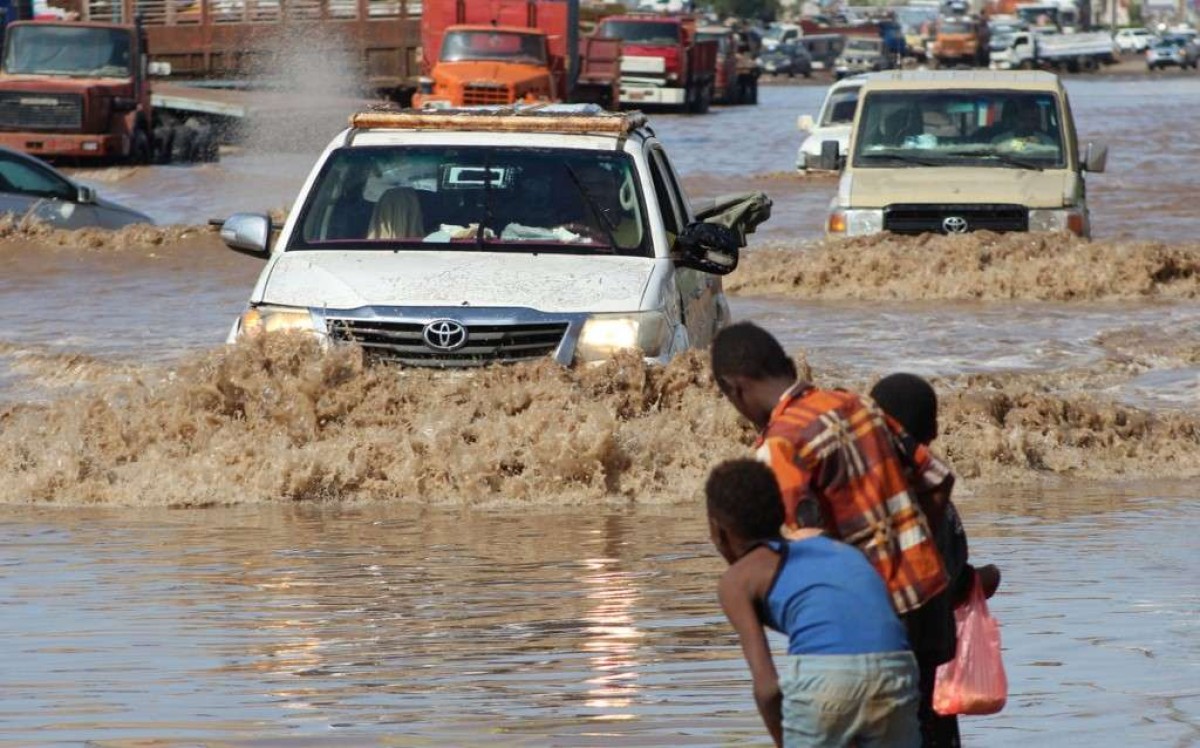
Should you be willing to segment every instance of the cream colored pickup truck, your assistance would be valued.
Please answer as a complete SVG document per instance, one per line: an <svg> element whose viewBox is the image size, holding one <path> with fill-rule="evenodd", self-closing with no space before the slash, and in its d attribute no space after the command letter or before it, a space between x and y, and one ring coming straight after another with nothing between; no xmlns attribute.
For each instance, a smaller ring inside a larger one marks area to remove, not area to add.
<svg viewBox="0 0 1200 748"><path fill-rule="evenodd" d="M1090 221L1086 198L1085 172L1103 172L1108 149L1089 143L1081 156L1067 95L1057 75L1038 72L960 71L907 71L871 74L864 79L847 155L841 164L835 143L823 144L822 161L842 169L838 192L831 205L826 228L829 235L864 235L887 231L900 234L1033 231L1069 232L1084 237L1090 236Z"/></svg>

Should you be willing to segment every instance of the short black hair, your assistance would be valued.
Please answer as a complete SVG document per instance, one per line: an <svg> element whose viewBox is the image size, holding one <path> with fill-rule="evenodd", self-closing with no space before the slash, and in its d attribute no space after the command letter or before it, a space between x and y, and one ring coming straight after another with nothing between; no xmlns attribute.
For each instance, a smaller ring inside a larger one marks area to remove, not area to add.
<svg viewBox="0 0 1200 748"><path fill-rule="evenodd" d="M919 443L929 444L938 434L937 414L938 403L936 393L929 382L917 375L906 373L895 373L882 378L871 390L870 396L884 412L900 423L904 430Z"/></svg>
<svg viewBox="0 0 1200 748"><path fill-rule="evenodd" d="M720 525L734 531L745 538L756 539L776 538L785 519L780 490L773 472L763 463L746 459L724 461L713 469L707 479L705 489L708 514Z"/></svg>
<svg viewBox="0 0 1200 748"><path fill-rule="evenodd" d="M714 377L743 376L755 380L763 380L775 378L797 379L797 370L794 362L786 353L776 338L753 322L740 322L721 329L714 338L711 347L711 363Z"/></svg>

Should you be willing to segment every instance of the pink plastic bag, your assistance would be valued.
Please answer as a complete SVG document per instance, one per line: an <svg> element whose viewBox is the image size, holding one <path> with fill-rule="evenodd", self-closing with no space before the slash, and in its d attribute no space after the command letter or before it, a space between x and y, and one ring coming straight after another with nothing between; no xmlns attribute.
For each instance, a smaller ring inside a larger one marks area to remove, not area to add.
<svg viewBox="0 0 1200 748"><path fill-rule="evenodd" d="M937 669L933 700L933 709L940 715L981 715L998 713L1005 706L1007 695L1007 681L1003 666L998 622L989 613L980 582L976 575L968 600L955 609L957 632L957 646L955 658Z"/></svg>

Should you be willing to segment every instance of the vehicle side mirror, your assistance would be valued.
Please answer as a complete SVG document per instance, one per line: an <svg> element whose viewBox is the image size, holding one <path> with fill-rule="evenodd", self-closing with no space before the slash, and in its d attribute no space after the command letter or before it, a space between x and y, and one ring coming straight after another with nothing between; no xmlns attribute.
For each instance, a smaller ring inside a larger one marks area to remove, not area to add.
<svg viewBox="0 0 1200 748"><path fill-rule="evenodd" d="M232 249L255 257L266 258L269 254L269 244L271 228L271 221L267 215L247 213L235 213L225 220L220 229L220 238Z"/></svg>
<svg viewBox="0 0 1200 748"><path fill-rule="evenodd" d="M802 132L811 132L814 127L814 118L810 115L806 114L798 117L797 124L798 130Z"/></svg>
<svg viewBox="0 0 1200 748"><path fill-rule="evenodd" d="M95 204L97 200L97 193L93 187L82 185L76 185L76 195L75 202L82 205L86 205Z"/></svg>
<svg viewBox="0 0 1200 748"><path fill-rule="evenodd" d="M840 149L838 141L832 140L822 141L820 155L818 159L818 168L823 170L832 171L837 171L841 168L840 157L839 153Z"/></svg>
<svg viewBox="0 0 1200 748"><path fill-rule="evenodd" d="M1100 173L1105 172L1108 153L1108 146L1096 144L1089 142L1086 146L1084 160L1084 170L1093 173Z"/></svg>
<svg viewBox="0 0 1200 748"><path fill-rule="evenodd" d="M725 226L713 223L697 222L689 225L676 237L675 248L679 264L703 272L718 275L725 275L737 268L740 242L737 232Z"/></svg>

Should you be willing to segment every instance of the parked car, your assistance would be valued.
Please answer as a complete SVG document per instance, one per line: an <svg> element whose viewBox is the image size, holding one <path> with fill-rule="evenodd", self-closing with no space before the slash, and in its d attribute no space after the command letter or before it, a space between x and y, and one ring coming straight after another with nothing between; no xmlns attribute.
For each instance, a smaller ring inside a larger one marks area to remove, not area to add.
<svg viewBox="0 0 1200 748"><path fill-rule="evenodd" d="M488 114L467 110L357 113L319 158L275 242L268 216L242 213L227 218L220 235L232 249L267 260L247 306L231 329L229 340L278 329L306 333L333 345L358 345L368 361L435 368L464 367L549 358L565 365L603 361L623 351L637 351L649 361L664 362L687 349L706 346L730 316L720 277L734 270L746 235L770 215L770 202L762 192L718 198L701 207L687 199L665 150L641 113L606 113L595 107L561 105L503 109Z"/></svg>
<svg viewBox="0 0 1200 748"><path fill-rule="evenodd" d="M98 227L112 229L135 223L153 224L153 220L146 215L100 198L92 187L78 184L37 158L12 149L0 147L0 215L9 214L19 217L29 217L62 228Z"/></svg>
<svg viewBox="0 0 1200 748"><path fill-rule="evenodd" d="M866 37L849 37L846 42L844 50L835 63L834 73L835 78L839 80L850 75L868 72L876 72L889 69L894 67L891 57L885 53L884 43L882 39Z"/></svg>
<svg viewBox="0 0 1200 748"><path fill-rule="evenodd" d="M774 50L764 52L759 62L763 72L769 75L785 75L789 77L800 75L811 78L813 67L813 62L806 46L797 42L789 42L778 45Z"/></svg>
<svg viewBox="0 0 1200 748"><path fill-rule="evenodd" d="M1113 36L1113 40L1122 53L1144 53L1155 40L1155 34L1146 28L1124 28L1117 31Z"/></svg>
<svg viewBox="0 0 1200 748"><path fill-rule="evenodd" d="M1200 62L1200 46L1195 39L1182 35L1165 36L1146 51L1147 68L1152 71L1174 66L1184 69L1196 69Z"/></svg>
<svg viewBox="0 0 1200 748"><path fill-rule="evenodd" d="M822 142L837 141L840 160L846 154L857 103L859 89L862 85L862 77L856 76L842 79L830 87L816 119L809 115L802 115L798 121L798 130L808 133L798 150L796 165L797 171L819 170Z"/></svg>

